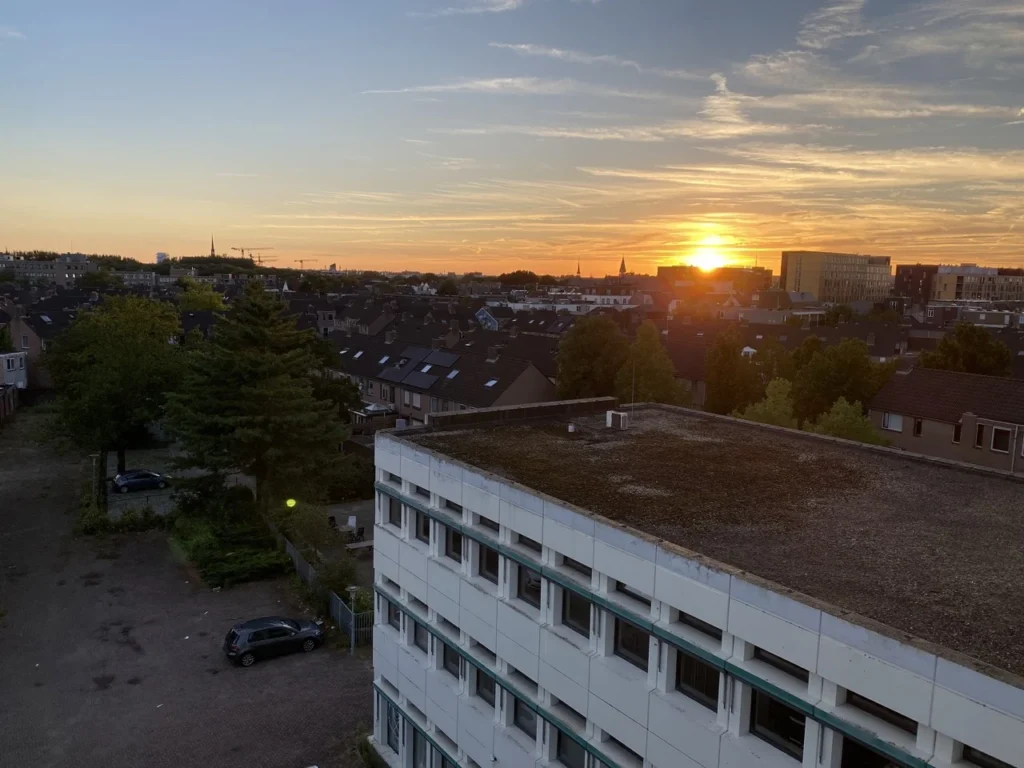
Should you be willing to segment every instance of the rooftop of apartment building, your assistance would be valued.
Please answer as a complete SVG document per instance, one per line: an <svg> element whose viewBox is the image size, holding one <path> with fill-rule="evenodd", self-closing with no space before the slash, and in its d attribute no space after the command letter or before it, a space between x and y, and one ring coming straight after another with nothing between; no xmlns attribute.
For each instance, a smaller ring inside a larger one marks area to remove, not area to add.
<svg viewBox="0 0 1024 768"><path fill-rule="evenodd" d="M1024 424L1024 380L1016 378L991 376L918 367L891 377L871 402L871 408L952 423L958 423L966 412L981 418L1015 424Z"/></svg>
<svg viewBox="0 0 1024 768"><path fill-rule="evenodd" d="M782 586L797 599L830 603L832 613L949 657L952 650L1024 677L1024 603L1019 598L1019 586L1024 580L1024 517L1021 513L1024 487L1015 480L880 449L663 406L638 407L626 431L605 428L605 414L572 418L577 431L568 433L566 419L412 432L402 435L420 446L550 496L586 514L595 514L696 554L715 569L739 569Z"/></svg>

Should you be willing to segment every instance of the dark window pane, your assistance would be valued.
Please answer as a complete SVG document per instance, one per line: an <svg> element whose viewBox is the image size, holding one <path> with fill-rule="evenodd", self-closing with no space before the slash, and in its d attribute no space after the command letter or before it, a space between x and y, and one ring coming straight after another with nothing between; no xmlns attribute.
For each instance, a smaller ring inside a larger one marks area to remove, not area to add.
<svg viewBox="0 0 1024 768"><path fill-rule="evenodd" d="M558 761L568 768L585 768L586 758L586 750L562 731L558 731L557 740L557 752L556 754Z"/></svg>
<svg viewBox="0 0 1024 768"><path fill-rule="evenodd" d="M683 624L699 631L717 640L721 641L722 637L722 630L689 614L679 611L678 621Z"/></svg>
<svg viewBox="0 0 1024 768"><path fill-rule="evenodd" d="M426 653L428 649L428 632L425 626L418 622L414 623L414 644Z"/></svg>
<svg viewBox="0 0 1024 768"><path fill-rule="evenodd" d="M755 646L754 654L754 658L772 666L804 682L808 682L809 678L808 671L784 659Z"/></svg>
<svg viewBox="0 0 1024 768"><path fill-rule="evenodd" d="M388 497L389 502L388 511L388 521L392 526L401 527L401 503L397 500L391 497Z"/></svg>
<svg viewBox="0 0 1024 768"><path fill-rule="evenodd" d="M490 675L478 670L476 674L476 695L488 703L493 707L495 704L495 698L496 688L494 679Z"/></svg>
<svg viewBox="0 0 1024 768"><path fill-rule="evenodd" d="M954 425L953 443L961 443L962 424L958 424Z"/></svg>
<svg viewBox="0 0 1024 768"><path fill-rule="evenodd" d="M648 669L649 647L650 639L648 633L629 622L621 619L615 619L615 631L614 646L616 654L644 670Z"/></svg>
<svg viewBox="0 0 1024 768"><path fill-rule="evenodd" d="M542 553L542 545L538 542L525 536L519 535L518 538L518 543L522 546L538 553Z"/></svg>
<svg viewBox="0 0 1024 768"><path fill-rule="evenodd" d="M480 575L493 583L498 584L499 566L499 557L498 552L490 547L481 544L479 552L479 569Z"/></svg>
<svg viewBox="0 0 1024 768"><path fill-rule="evenodd" d="M615 591L619 593L627 596L632 599L644 604L650 608L651 600L636 590L630 587L622 582L616 581Z"/></svg>
<svg viewBox="0 0 1024 768"><path fill-rule="evenodd" d="M717 710L720 674L718 669L691 655L679 650L677 659L676 680L676 689L712 710Z"/></svg>
<svg viewBox="0 0 1024 768"><path fill-rule="evenodd" d="M997 428L993 430L992 443L991 447L993 451L1006 452L1010 451L1010 441L1011 431Z"/></svg>
<svg viewBox="0 0 1024 768"><path fill-rule="evenodd" d="M462 562L462 534L451 528L446 527L445 551L446 556L459 562Z"/></svg>
<svg viewBox="0 0 1024 768"><path fill-rule="evenodd" d="M754 690L752 695L751 732L797 759L802 759L805 717L800 712L761 692Z"/></svg>
<svg viewBox="0 0 1024 768"><path fill-rule="evenodd" d="M977 425L976 434L975 447L981 448L984 442L984 432L985 428L984 425Z"/></svg>
<svg viewBox="0 0 1024 768"><path fill-rule="evenodd" d="M427 742L423 735L418 731L414 730L413 735L413 764L414 768L427 768Z"/></svg>
<svg viewBox="0 0 1024 768"><path fill-rule="evenodd" d="M430 494L428 490L417 485L413 485L413 490L414 494L428 500L430 499Z"/></svg>
<svg viewBox="0 0 1024 768"><path fill-rule="evenodd" d="M518 571L518 583L517 596L522 600L535 607L539 608L541 596L541 579L540 574L533 570L519 564Z"/></svg>
<svg viewBox="0 0 1024 768"><path fill-rule="evenodd" d="M980 750L964 745L962 758L965 762L986 768L1013 768L1010 764L985 753Z"/></svg>
<svg viewBox="0 0 1024 768"><path fill-rule="evenodd" d="M400 629L401 623L401 613L397 606L390 601L387 602L388 608L388 623L397 629Z"/></svg>
<svg viewBox="0 0 1024 768"><path fill-rule="evenodd" d="M499 524L488 519L483 517L479 517L479 525L495 533L499 533L500 529Z"/></svg>
<svg viewBox="0 0 1024 768"><path fill-rule="evenodd" d="M514 700L514 724L531 737L536 738L536 729L537 727L536 714L518 699Z"/></svg>
<svg viewBox="0 0 1024 768"><path fill-rule="evenodd" d="M419 540L429 544L430 540L430 518L421 512L416 512L416 536Z"/></svg>
<svg viewBox="0 0 1024 768"><path fill-rule="evenodd" d="M460 665L461 659L458 653L451 647L446 642L443 646L443 668L456 678L460 677Z"/></svg>
<svg viewBox="0 0 1024 768"><path fill-rule="evenodd" d="M843 738L841 768L904 768L899 764L848 738Z"/></svg>
<svg viewBox="0 0 1024 768"><path fill-rule="evenodd" d="M847 691L846 703L872 715L901 729L913 735L917 735L917 722L914 720L876 702L851 691Z"/></svg>
<svg viewBox="0 0 1024 768"><path fill-rule="evenodd" d="M400 736L400 714L397 708L388 702L386 705L387 711L386 717L387 721L386 728L386 740L388 745L396 754L399 752Z"/></svg>
<svg viewBox="0 0 1024 768"><path fill-rule="evenodd" d="M450 511L461 515L463 510L462 506L451 501L446 499L444 503L445 508Z"/></svg>
<svg viewBox="0 0 1024 768"><path fill-rule="evenodd" d="M585 637L589 637L590 629L590 612L591 608L590 601L569 590L563 590L562 607L562 623Z"/></svg>
<svg viewBox="0 0 1024 768"><path fill-rule="evenodd" d="M576 572L590 580L592 574L592 569L580 562L568 557L563 557L563 566Z"/></svg>

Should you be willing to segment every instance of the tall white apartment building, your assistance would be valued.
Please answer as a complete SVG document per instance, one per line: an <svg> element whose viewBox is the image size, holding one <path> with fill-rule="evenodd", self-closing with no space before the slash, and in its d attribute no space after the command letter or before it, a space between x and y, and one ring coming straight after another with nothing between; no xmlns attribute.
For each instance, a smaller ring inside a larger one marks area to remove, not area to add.
<svg viewBox="0 0 1024 768"><path fill-rule="evenodd" d="M470 768L564 766L568 768L1024 768L1024 485L1012 479L906 454L664 406L640 407L626 419L606 415L608 399L433 415L425 428L380 433L376 436L374 746L388 765L404 768Z"/></svg>

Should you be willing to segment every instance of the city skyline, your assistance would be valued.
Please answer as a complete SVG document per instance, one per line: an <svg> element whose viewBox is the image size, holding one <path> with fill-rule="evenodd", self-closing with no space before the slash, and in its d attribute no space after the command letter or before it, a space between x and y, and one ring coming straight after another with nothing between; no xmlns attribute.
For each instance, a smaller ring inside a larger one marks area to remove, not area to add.
<svg viewBox="0 0 1024 768"><path fill-rule="evenodd" d="M58 1L46 7L18 0L0 14L0 69L19 75L0 81L0 98L12 111L0 147L0 248L113 253L152 262L155 253L200 254L212 231L222 251L256 242L275 248L275 267L308 258L318 267L497 273L522 268L557 274L615 274L623 256L633 271L653 273L663 264L759 263L778 272L780 251L806 249L892 256L894 264L920 262L1021 266L1024 261L1024 86L1024 10L1008 0L907 2L787 0L765 7L733 0L714 3L604 0L413 0L340 9L316 1L299 10L185 2L169 10L111 1L96 9Z"/></svg>

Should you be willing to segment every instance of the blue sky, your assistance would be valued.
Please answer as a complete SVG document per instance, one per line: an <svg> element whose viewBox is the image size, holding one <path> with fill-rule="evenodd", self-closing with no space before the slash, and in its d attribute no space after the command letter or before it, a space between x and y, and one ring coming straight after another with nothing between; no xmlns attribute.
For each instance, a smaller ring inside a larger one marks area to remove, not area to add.
<svg viewBox="0 0 1024 768"><path fill-rule="evenodd" d="M0 15L0 247L112 252L148 259L158 250L180 255L202 252L212 232L222 252L230 246L273 246L282 267L301 257L352 267L498 271L522 266L557 273L614 271L623 255L638 272L695 258L775 265L783 247L827 248L892 255L900 261L1024 263L1024 7L1014 0L404 0L372 2L100 2L5 0Z"/></svg>

